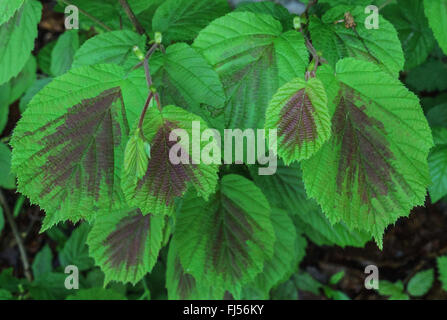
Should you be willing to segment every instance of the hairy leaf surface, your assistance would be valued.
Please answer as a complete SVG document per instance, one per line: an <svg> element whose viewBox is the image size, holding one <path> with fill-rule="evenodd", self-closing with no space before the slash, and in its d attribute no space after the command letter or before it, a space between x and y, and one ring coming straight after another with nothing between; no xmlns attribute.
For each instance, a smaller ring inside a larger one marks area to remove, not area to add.
<svg viewBox="0 0 447 320"><path fill-rule="evenodd" d="M265 111L271 98L279 87L294 78L303 78L305 69L308 63L308 53L305 46L303 36L296 31L282 32L282 27L279 21L268 15L249 12L233 12L214 21L207 27L201 31L193 46L199 50L219 74L225 90L227 99L225 106L225 122L227 128L262 128L265 120Z"/></svg>
<svg viewBox="0 0 447 320"><path fill-rule="evenodd" d="M150 108L146 115L142 131L145 137L150 144L151 155L144 175L140 179L130 172L124 172L123 179L123 188L127 200L130 205L140 208L144 214L151 213L157 215L171 214L173 212L175 199L184 195L189 185L193 186L202 197L206 199L214 192L217 182L217 174L218 166L214 164L207 165L198 161L200 155L193 148L193 144L199 144L202 148L209 143L194 138L192 131L193 123L200 124L200 132L207 129L207 125L201 118L175 106L165 106L161 113L154 107ZM185 161L174 164L170 156L171 149L178 145L177 155L183 154ZM193 142L183 140L182 136L173 130L181 129L188 134L189 139L194 139ZM169 141L172 134L173 140ZM212 143L217 143L213 139Z"/></svg>
<svg viewBox="0 0 447 320"><path fill-rule="evenodd" d="M423 205L429 180L427 160L428 153L433 144L431 133L416 96L410 92L400 83L371 63L348 58L337 63L337 78L341 85L339 95L335 103L335 113L332 120L332 137L313 158L303 162L303 177L308 195L317 200L332 223L342 220L351 228L355 228L369 232L381 247L384 229L400 217L408 215L414 205Z"/></svg>
<svg viewBox="0 0 447 320"><path fill-rule="evenodd" d="M396 31L391 23L381 16L379 18L379 29L374 29L368 30L365 26L364 22L368 15L364 13L364 7L342 6L338 6L327 11L323 16L321 20L316 17L310 17L310 23L309 28L313 44L317 50L321 51L325 59L334 67L338 60L349 57L354 57L360 59L374 62L378 64L389 73L396 77L403 68L405 60L400 42ZM351 28L347 27L344 22L336 23L338 21L343 20L346 12L349 12L353 17L356 24L355 31Z"/></svg>
<svg viewBox="0 0 447 320"><path fill-rule="evenodd" d="M105 285L111 281L129 282L135 285L139 281L151 270L157 261L159 252L162 246L163 232L165 221L163 216L145 215L138 209L126 209L122 209L113 211L98 217L95 221L92 229L88 236L87 242L90 254L95 260L96 265L100 267L105 274Z"/></svg>
<svg viewBox="0 0 447 320"><path fill-rule="evenodd" d="M207 202L191 194L185 198L177 218L173 240L176 244L179 254L181 263L186 271L192 274L197 282L204 281L213 284L216 288L228 291L236 297L240 295L241 286L250 282L263 270L264 262L272 258L275 239L274 232L270 218L270 206L261 191L250 181L240 176L232 174L223 177L218 192Z"/></svg>
<svg viewBox="0 0 447 320"><path fill-rule="evenodd" d="M111 63L121 65L125 70L129 70L140 62L137 57L133 52L133 47L138 46L143 52L145 47L145 37L129 30L119 30L100 34L86 41L76 53L74 59L73 68L88 65L104 63Z"/></svg>
<svg viewBox="0 0 447 320"><path fill-rule="evenodd" d="M280 88L276 94L274 95L266 112L266 129L277 129L279 138L278 153L284 160L285 164L289 164L295 160L299 161L311 157L329 139L331 132L331 125L326 93L322 83L317 78L312 78L306 81L298 77Z"/></svg>
<svg viewBox="0 0 447 320"><path fill-rule="evenodd" d="M183 43L178 43L168 47L165 54L155 54L151 59L151 72L153 75L153 80L159 91L164 105L172 104L183 108L200 116L212 124L216 124L213 118L213 112L221 110L225 103L225 95L223 87L218 75L204 58L192 48L188 45ZM139 77L145 77L141 72Z"/></svg>
<svg viewBox="0 0 447 320"><path fill-rule="evenodd" d="M15 130L11 143L13 147L13 170L18 173L19 191L28 196L32 202L40 205L47 213L44 223L43 230L61 221L68 219L75 221L84 218L89 219L96 213L108 212L122 207L124 199L120 186L120 177L125 145L129 135L128 115L133 106L125 108L123 103L124 71L115 65L99 65L90 67L78 68L54 80L35 96L24 113Z"/></svg>

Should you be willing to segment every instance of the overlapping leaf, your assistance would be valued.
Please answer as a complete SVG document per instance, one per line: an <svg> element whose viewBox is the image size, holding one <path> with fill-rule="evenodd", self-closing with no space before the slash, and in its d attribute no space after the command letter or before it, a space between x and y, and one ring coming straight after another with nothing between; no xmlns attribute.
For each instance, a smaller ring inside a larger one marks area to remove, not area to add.
<svg viewBox="0 0 447 320"><path fill-rule="evenodd" d="M280 21L284 29L285 30L289 30L293 28L293 15L283 6L277 3L272 2L268 1L262 1L260 2L244 2L240 3L234 11L237 12L241 11L251 12L259 14L266 14L270 15L276 19Z"/></svg>
<svg viewBox="0 0 447 320"><path fill-rule="evenodd" d="M431 150L428 160L431 178L431 183L429 187L430 196L433 203L438 201L442 198L447 195L447 129L444 127L433 127L433 136L436 147Z"/></svg>
<svg viewBox="0 0 447 320"><path fill-rule="evenodd" d="M426 16L428 19L429 24L432 29L435 36L440 46L445 54L447 54L447 36L446 32L447 28L447 0L424 0L424 7Z"/></svg>
<svg viewBox="0 0 447 320"><path fill-rule="evenodd" d="M322 83L317 78L312 78L307 81L299 78L296 78L279 89L272 99L266 113L266 129L277 129L279 138L278 153L284 160L287 165L296 160L299 161L311 157L329 139L331 132L331 125L326 93Z"/></svg>
<svg viewBox="0 0 447 320"><path fill-rule="evenodd" d="M163 216L145 215L138 209L120 209L108 213L97 218L88 236L87 243L89 247L90 255L95 259L95 263L100 266L105 275L105 285L111 281L129 282L135 284L143 278L153 267L157 261L162 244L165 221Z"/></svg>
<svg viewBox="0 0 447 320"><path fill-rule="evenodd" d="M116 65L97 65L89 67L78 68L54 80L35 96L24 113L15 130L11 143L13 147L13 169L18 175L19 191L28 196L32 202L40 205L47 213L43 226L44 230L61 221L68 219L75 221L84 218L90 218L96 213L108 212L122 207L124 197L120 187L120 177L125 145L128 139L129 130L128 121L133 121L134 108L140 109L142 107L131 105L125 108L123 102L123 93L125 88L124 71Z"/></svg>
<svg viewBox="0 0 447 320"><path fill-rule="evenodd" d="M273 257L265 262L263 270L248 287L259 292L262 298L268 299L270 290L274 287L290 278L293 273L297 272L299 263L305 255L306 241L302 236L298 234L294 226L293 222L285 211L277 208L272 208L271 219L276 238Z"/></svg>
<svg viewBox="0 0 447 320"><path fill-rule="evenodd" d="M14 189L16 186L15 176L11 171L11 150L5 144L1 143L0 144L0 187L8 189Z"/></svg>
<svg viewBox="0 0 447 320"><path fill-rule="evenodd" d="M249 12L233 12L214 21L207 27L201 31L193 46L198 49L211 64L218 73L223 83L227 98L225 106L225 122L227 128L263 128L265 111L271 98L279 87L294 78L304 78L304 72L308 62L308 54L303 37L300 33L294 31L282 32L282 27L279 21L268 15Z"/></svg>
<svg viewBox="0 0 447 320"><path fill-rule="evenodd" d="M221 300L224 296L224 292L222 289L215 286L211 283L197 282L191 274L187 273L181 264L175 243L176 242L170 242L166 271L166 287L168 291L168 298L171 300L200 300L204 299L211 300Z"/></svg>
<svg viewBox="0 0 447 320"><path fill-rule="evenodd" d="M368 15L364 11L364 7L342 6L338 6L331 9L324 14L321 20L316 17L310 17L310 23L309 28L313 44L317 50L321 51L325 59L334 67L339 59L350 57L354 57L365 60L374 62L380 65L391 74L396 77L403 68L405 60L400 42L396 31L391 23L381 16L379 18L379 29L366 29L364 22ZM338 22L344 21L347 11L351 14L356 24L355 29L346 26L344 22Z"/></svg>
<svg viewBox="0 0 447 320"><path fill-rule="evenodd" d="M79 48L79 36L77 30L68 30L61 35L58 39L53 49L51 54L51 58L50 71L53 76L57 76L61 75L65 73L71 68L74 58L76 52Z"/></svg>
<svg viewBox="0 0 447 320"><path fill-rule="evenodd" d="M229 12L229 3L225 0L198 0L194 1L186 0L166 0L163 4L159 6L154 15L152 22L152 28L154 32L161 32L163 36L163 41L168 44L175 41L190 41L194 39L201 29L202 29L215 19Z"/></svg>
<svg viewBox="0 0 447 320"><path fill-rule="evenodd" d="M189 185L193 186L202 197L206 199L213 193L217 183L217 176L218 164L205 164L200 161L200 151L196 150L210 144L218 146L214 138L212 142L202 142L193 128L196 125L201 127L197 129L200 134L207 128L206 123L199 117L175 106L165 106L161 113L155 106L149 109L144 120L142 132L145 138L150 145L151 155L143 178L138 178L136 174L128 171L123 173L123 188L127 200L130 205L140 208L144 214L150 213L158 215L169 214L173 212L175 199L184 195ZM184 135L174 130L183 130ZM172 153L177 159L177 164L173 159Z"/></svg>
<svg viewBox="0 0 447 320"><path fill-rule="evenodd" d="M331 224L322 212L318 204L312 199L308 199L305 190L302 178L301 169L297 163L293 163L288 166L279 160L276 173L269 176L258 176L256 167L251 167L250 172L256 184L263 192L272 206L284 209L290 214L299 231L306 235L311 241L319 245L337 245L343 247L349 246L362 247L372 238L366 233L348 229L344 223Z"/></svg>
<svg viewBox="0 0 447 320"><path fill-rule="evenodd" d="M0 85L8 81L22 70L28 60L34 45L34 41L37 35L37 25L40 20L41 16L42 5L37 0L28 0L17 10L9 10L18 7L14 5L5 9L10 12L15 12L8 20L3 22L0 26ZM5 13L9 16L8 11Z"/></svg>
<svg viewBox="0 0 447 320"><path fill-rule="evenodd" d="M178 43L168 47L165 54L158 53L153 56L150 61L151 69L153 76L153 80L161 96L164 105L172 104L186 109L200 116L210 124L217 125L213 115L224 107L225 99L225 94L218 75L204 58L187 44L182 43ZM146 85L143 72L139 71L138 75L141 83Z"/></svg>
<svg viewBox="0 0 447 320"><path fill-rule="evenodd" d="M435 44L435 40L432 32L429 27L427 19L424 14L423 1L417 0L398 0L396 4L391 4L383 9L383 14L394 26L398 32L400 41L401 41L405 56L405 69L408 70L417 66L426 60L428 56Z"/></svg>
<svg viewBox="0 0 447 320"><path fill-rule="evenodd" d="M173 240L177 247L181 264L186 272L190 273L198 282L205 281L212 284L215 288L230 292L235 297L239 297L242 286L252 281L263 270L264 262L272 258L275 239L274 232L270 218L270 206L261 191L250 181L238 175L225 175L221 181L219 191L207 202L191 194L185 198L181 209L177 217Z"/></svg>
<svg viewBox="0 0 447 320"><path fill-rule="evenodd" d="M25 0L7 0L9 1L4 1L0 2L0 25L9 20L19 8L23 5L24 1Z"/></svg>
<svg viewBox="0 0 447 320"><path fill-rule="evenodd" d="M101 63L112 63L120 65L126 70L129 70L140 62L137 57L132 51L134 46L138 46L143 52L145 48L145 37L129 30L119 30L100 34L87 40L76 53L74 58L73 67L77 67Z"/></svg>
<svg viewBox="0 0 447 320"><path fill-rule="evenodd" d="M357 228L368 232L375 237L378 244L382 246L382 236L385 228L402 216L407 216L414 206L424 204L429 178L427 159L433 141L427 121L424 116L417 97L406 89L400 82L381 70L375 64L348 58L337 63L337 78L341 85L332 122L332 137L314 157L303 162L303 177L308 195L317 200L332 223L342 220L351 228Z"/></svg>

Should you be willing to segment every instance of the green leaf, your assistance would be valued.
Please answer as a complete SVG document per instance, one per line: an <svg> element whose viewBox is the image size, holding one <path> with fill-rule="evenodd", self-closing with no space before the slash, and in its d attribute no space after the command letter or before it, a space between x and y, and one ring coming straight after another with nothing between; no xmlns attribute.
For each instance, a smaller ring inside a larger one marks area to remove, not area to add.
<svg viewBox="0 0 447 320"><path fill-rule="evenodd" d="M7 0L9 1L4 1L0 2L0 25L9 20L22 5L24 2L24 0Z"/></svg>
<svg viewBox="0 0 447 320"><path fill-rule="evenodd" d="M336 273L332 275L329 281L330 284L333 285L337 285L345 276L345 271L342 270L342 271Z"/></svg>
<svg viewBox="0 0 447 320"><path fill-rule="evenodd" d="M143 139L141 132L138 127L131 136L127 144L125 152L124 161L124 174L129 176L133 175L137 179L142 179L147 171L149 161L149 157L145 149L145 142Z"/></svg>
<svg viewBox="0 0 447 320"><path fill-rule="evenodd" d="M9 82L2 85L0 85L0 134L2 133L6 126L8 122L9 108L9 99L11 91L11 87Z"/></svg>
<svg viewBox="0 0 447 320"><path fill-rule="evenodd" d="M289 13L289 11L283 6L277 3L272 2L268 1L263 1L259 2L244 2L240 3L234 11L237 12L250 12L260 14L267 14L271 16L277 20L280 21L284 29L285 30L289 30L293 28L293 15Z"/></svg>
<svg viewBox="0 0 447 320"><path fill-rule="evenodd" d="M432 182L429 187L429 190L432 202L434 203L440 200L447 195L447 140L446 144L435 147L430 153L428 160L429 167L430 171L431 180Z"/></svg>
<svg viewBox="0 0 447 320"><path fill-rule="evenodd" d="M120 65L127 71L138 64L140 62L137 57L133 52L134 46L138 46L143 51L145 47L145 36L142 36L130 30L120 30L103 33L91 38L85 42L75 54L73 64L73 68L89 65L103 63L111 63Z"/></svg>
<svg viewBox="0 0 447 320"><path fill-rule="evenodd" d="M438 91L443 91L447 89L447 64L439 60L430 59L430 60L411 70L407 75L405 82L412 88L419 92L425 91L429 92Z"/></svg>
<svg viewBox="0 0 447 320"><path fill-rule="evenodd" d="M0 206L0 236L4 228L5 224L3 209L3 208L4 207Z"/></svg>
<svg viewBox="0 0 447 320"><path fill-rule="evenodd" d="M76 30L68 30L63 33L58 39L52 51L51 56L51 62L50 69L51 75L55 76L59 76L65 73L70 69L73 62L76 51L78 50L80 45L78 31Z"/></svg>
<svg viewBox="0 0 447 320"><path fill-rule="evenodd" d="M9 82L11 89L9 97L9 104L11 104L21 97L26 91L34 82L36 79L36 60L34 56L30 56L27 62L24 67L16 77L12 78Z"/></svg>
<svg viewBox="0 0 447 320"><path fill-rule="evenodd" d="M281 24L269 15L246 12L233 12L212 22L209 26L202 30L196 39L193 46L198 49L211 64L218 73L223 84L227 98L225 106L225 120L226 128L264 128L265 112L270 100L279 87L294 78L303 78L308 61L308 52L305 46L303 37L299 32L291 31L283 33Z"/></svg>
<svg viewBox="0 0 447 320"><path fill-rule="evenodd" d="M427 118L431 127L447 127L447 103L444 102L443 104L437 105L433 107L429 110L427 114Z"/></svg>
<svg viewBox="0 0 447 320"><path fill-rule="evenodd" d="M55 44L56 46L56 40L54 40L44 45L39 51L36 58L37 58L37 63L39 68L42 72L43 73L47 75L51 75L51 61L52 49L53 51Z"/></svg>
<svg viewBox="0 0 447 320"><path fill-rule="evenodd" d="M5 300L12 300L13 298L12 293L7 290L3 289L0 289L0 301Z"/></svg>
<svg viewBox="0 0 447 320"><path fill-rule="evenodd" d="M87 242L90 254L95 260L96 265L98 265L105 274L105 286L111 281L119 281L125 283L129 282L134 285L150 272L157 261L163 238L164 220L164 216L145 215L138 209L133 209L130 208L113 211L105 214L97 218L88 236Z"/></svg>
<svg viewBox="0 0 447 320"><path fill-rule="evenodd" d="M75 265L80 271L84 271L92 268L94 264L92 259L89 256L88 249L86 243L87 238L90 228L87 223L83 223L73 231L70 237L66 242L63 249L59 254L59 260L62 266L65 267L69 265Z"/></svg>
<svg viewBox="0 0 447 320"><path fill-rule="evenodd" d="M304 273L299 273L293 277L296 286L299 290L313 293L315 295L320 295L320 289L324 287L323 286L320 282L314 279L309 273L303 272Z"/></svg>
<svg viewBox="0 0 447 320"><path fill-rule="evenodd" d="M119 1L115 0L70 0L71 4L76 6L91 16L102 22L112 30L117 30L123 28L131 29L133 27L122 7ZM102 32L106 31L104 27L100 25L88 18L81 12L79 12L80 17L79 22L80 29L87 30L93 28L98 32ZM66 5L59 1L55 9L55 10L63 13ZM134 0L128 0L131 7Z"/></svg>
<svg viewBox="0 0 447 320"><path fill-rule="evenodd" d="M191 193L184 200L176 221L176 227L172 240L176 245L183 268L195 278L197 282L211 283L217 290L229 291L236 299L241 293L241 287L253 281L258 274L262 272L265 261L269 261L273 257L275 237L270 217L270 206L261 191L250 181L240 176L232 174L224 176L220 183L218 192L207 202Z"/></svg>
<svg viewBox="0 0 447 320"><path fill-rule="evenodd" d="M33 261L32 266L33 275L35 279L39 279L46 274L52 272L52 260L53 258L51 250L48 245L45 245L37 254Z"/></svg>
<svg viewBox="0 0 447 320"><path fill-rule="evenodd" d="M7 21L0 25L0 48L3 48L0 52L0 85L8 81L13 77L17 76L19 72L23 69L30 56L31 52L34 47L34 41L37 36L37 25L40 20L41 16L42 5L38 1L32 0L27 0L15 14ZM1 22L3 17L0 17Z"/></svg>
<svg viewBox="0 0 447 320"><path fill-rule="evenodd" d="M168 215L173 213L175 199L184 195L190 185L194 187L200 196L206 199L214 192L217 182L218 164L206 164L199 159L200 155L196 150L198 145L202 150L206 145L211 146L211 151L219 147L214 137L212 142L205 142L200 140L200 136L195 137L193 127L200 124L200 135L208 127L201 118L175 106L165 106L161 112L155 107L149 108L144 120L143 131L144 136L150 144L151 154L146 172L142 178L138 179L134 173L123 171L122 184L128 204L140 208L143 214ZM171 156L171 150L178 150L174 155L179 156L180 152L182 159L178 159L180 163L174 163ZM176 132L175 129L180 129L183 133ZM170 141L170 137L174 137L176 141ZM180 137L180 141L176 140Z"/></svg>
<svg viewBox="0 0 447 320"><path fill-rule="evenodd" d="M393 76L397 78L404 65L404 57L399 39L396 31L391 23L381 16L379 16L379 29L366 29L364 22L368 15L364 12L364 7L338 6L327 11L320 20L316 17L311 16L309 27L313 44L317 50L322 52L324 58L334 67L339 60L347 57L351 57L376 63ZM335 23L336 21L343 20L345 12L350 12L356 23L355 31L351 28L346 28L345 23Z"/></svg>
<svg viewBox="0 0 447 320"><path fill-rule="evenodd" d="M42 232L61 221L69 219L75 222L81 219L90 219L97 213L109 212L121 208L125 201L121 188L120 177L125 145L128 138L129 128L128 121L134 121L136 112L141 106L129 105L125 108L123 103L129 84L124 78L124 71L117 65L96 65L72 70L68 73L55 79L35 96L24 113L15 130L11 142L13 149L13 168L18 174L19 191L30 198L31 203L38 203L46 212Z"/></svg>
<svg viewBox="0 0 447 320"><path fill-rule="evenodd" d="M344 292L335 290L327 286L324 286L323 289L325 293L325 294L329 299L338 300L350 300L349 296L347 296Z"/></svg>
<svg viewBox="0 0 447 320"><path fill-rule="evenodd" d="M222 288L218 288L211 283L203 282L197 282L193 276L185 271L181 263L176 246L174 241L170 243L166 271L166 287L168 291L168 298L171 300L221 300L224 296L224 291Z"/></svg>
<svg viewBox="0 0 447 320"><path fill-rule="evenodd" d="M297 234L293 222L285 211L276 208L272 208L271 219L276 238L274 246L274 253L272 257L265 262L263 270L249 286L252 286L262 293L259 295L264 299L268 299L270 290L290 278L290 276L298 270L298 265L304 257L307 243L302 236Z"/></svg>
<svg viewBox="0 0 447 320"><path fill-rule="evenodd" d="M429 269L424 271L419 272L412 277L408 283L407 288L409 294L416 297L420 297L423 296L428 293L428 292L432 286L434 281L434 271L433 269Z"/></svg>
<svg viewBox="0 0 447 320"><path fill-rule="evenodd" d="M424 203L429 179L427 159L429 151L433 144L430 128L419 104L418 98L404 87L401 83L372 63L347 58L338 62L336 76L341 85L338 98L330 108L335 108L332 124L332 137L313 158L303 161L303 178L308 196L316 199L331 222L344 221L349 228L363 230L371 234L381 248L384 229L400 217L408 215L413 207Z"/></svg>
<svg viewBox="0 0 447 320"><path fill-rule="evenodd" d="M163 36L163 42L167 44L177 41L192 41L202 29L215 19L229 12L229 6L227 0L198 0L194 1L186 0L166 0L159 6L154 15L152 22L152 28L154 32L161 32Z"/></svg>
<svg viewBox="0 0 447 320"><path fill-rule="evenodd" d="M0 287L13 293L19 292L19 286L25 282L26 281L27 283L27 280L16 278L13 274L13 268L9 268L7 269L3 269L0 274Z"/></svg>
<svg viewBox="0 0 447 320"><path fill-rule="evenodd" d="M161 97L162 103L165 105L171 104L176 105L200 116L204 119L213 124L212 115L208 110L216 109L221 110L225 103L225 94L218 75L204 58L187 44L182 43L178 43L168 47L165 54L158 53L154 54L150 61L151 71L154 83ZM141 69L138 74L141 83L146 87L146 82L144 73Z"/></svg>
<svg viewBox="0 0 447 320"><path fill-rule="evenodd" d="M122 294L110 289L98 288L91 288L89 289L82 289L78 290L73 294L68 296L65 300L127 300L127 298Z"/></svg>
<svg viewBox="0 0 447 320"><path fill-rule="evenodd" d="M417 0L397 0L397 4L391 4L383 9L383 14L394 26L398 32L399 36L405 56L405 70L411 69L419 65L425 61L435 45L435 40L432 32L429 27L427 19L424 14L423 1Z"/></svg>
<svg viewBox="0 0 447 320"><path fill-rule="evenodd" d="M15 175L11 172L11 152L9 148L5 144L1 143L0 144L0 187L7 189L15 189L16 187Z"/></svg>
<svg viewBox="0 0 447 320"><path fill-rule="evenodd" d="M331 134L331 125L329 112L327 106L327 98L325 90L320 80L313 78L306 81L298 77L280 88L276 94L274 95L266 112L266 120L265 127L270 130L278 128L279 143L278 146L278 153L284 160L287 165L296 160L299 161L309 158L318 151L321 147L329 138Z"/></svg>
<svg viewBox="0 0 447 320"><path fill-rule="evenodd" d="M66 273L59 273L51 272L42 275L42 276L31 283L29 290L29 294L33 300L59 300L64 299L71 292L65 288Z"/></svg>
<svg viewBox="0 0 447 320"><path fill-rule="evenodd" d="M52 81L52 78L43 78L36 80L28 89L22 98L21 98L19 106L20 112L23 113L28 105L32 98L49 83Z"/></svg>
<svg viewBox="0 0 447 320"><path fill-rule="evenodd" d="M395 282L397 283L393 283L384 280L379 282L379 287L378 291L380 295L385 296L389 296L391 301L392 300L409 300L409 296L404 293L404 286L402 282L400 281Z"/></svg>
<svg viewBox="0 0 447 320"><path fill-rule="evenodd" d="M438 257L437 260L437 264L439 275L439 279L442 285L443 290L446 291L447 291L447 256L442 256L444 257Z"/></svg>
<svg viewBox="0 0 447 320"><path fill-rule="evenodd" d="M426 16L428 19L429 24L433 31L434 35L438 42L444 53L447 54L447 36L445 32L447 29L447 0L424 0L424 7Z"/></svg>
<svg viewBox="0 0 447 320"><path fill-rule="evenodd" d="M308 199L305 190L302 180L301 170L297 162L287 166L280 160L277 165L277 172L273 175L268 175L264 176L258 175L256 167L249 167L253 179L258 187L262 190L272 206L281 208L287 211L292 217L300 232L302 232L313 242L319 245L337 245L343 247L348 246L363 247L371 237L367 234L363 232L353 231L349 230L343 223L331 224L322 212L318 204L312 199Z"/></svg>

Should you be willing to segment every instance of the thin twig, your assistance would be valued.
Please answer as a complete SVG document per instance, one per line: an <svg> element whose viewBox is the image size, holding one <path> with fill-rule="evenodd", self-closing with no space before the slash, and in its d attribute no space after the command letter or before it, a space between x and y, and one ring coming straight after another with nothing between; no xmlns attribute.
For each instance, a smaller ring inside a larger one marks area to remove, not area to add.
<svg viewBox="0 0 447 320"><path fill-rule="evenodd" d="M126 14L136 29L139 34L143 35L143 34L147 36L145 30L140 23L128 3L127 0L118 0L125 11Z"/></svg>
<svg viewBox="0 0 447 320"><path fill-rule="evenodd" d="M0 203L3 207L4 208L4 212L9 223L14 236L18 246L21 258L24 268L24 273L26 277L29 281L32 281L32 276L30 270L30 266L28 260L27 254L20 235L9 207L4 196L3 192L0 189Z"/></svg>
<svg viewBox="0 0 447 320"><path fill-rule="evenodd" d="M138 125L139 130L140 128L140 133L143 139L146 140L147 140L145 136L144 137L143 127L144 119L149 106L154 94L152 93L154 92L150 92L148 97L146 101L143 109L141 113Z"/></svg>
<svg viewBox="0 0 447 320"><path fill-rule="evenodd" d="M113 29L112 29L102 22L96 18L85 11L78 7L79 12L80 12L90 19L91 20L99 25L108 31L113 31ZM73 4L66 0L58 0L60 1L68 6Z"/></svg>

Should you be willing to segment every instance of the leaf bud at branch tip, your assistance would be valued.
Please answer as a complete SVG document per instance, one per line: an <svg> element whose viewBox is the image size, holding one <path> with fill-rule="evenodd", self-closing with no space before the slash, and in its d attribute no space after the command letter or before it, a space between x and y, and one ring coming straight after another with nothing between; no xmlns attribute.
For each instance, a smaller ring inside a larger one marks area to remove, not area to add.
<svg viewBox="0 0 447 320"><path fill-rule="evenodd" d="M140 61L143 61L145 57L144 54L138 46L134 46L132 50L133 50L134 53Z"/></svg>
<svg viewBox="0 0 447 320"><path fill-rule="evenodd" d="M162 43L163 38L162 33L158 32L155 32L155 43L160 44Z"/></svg>

